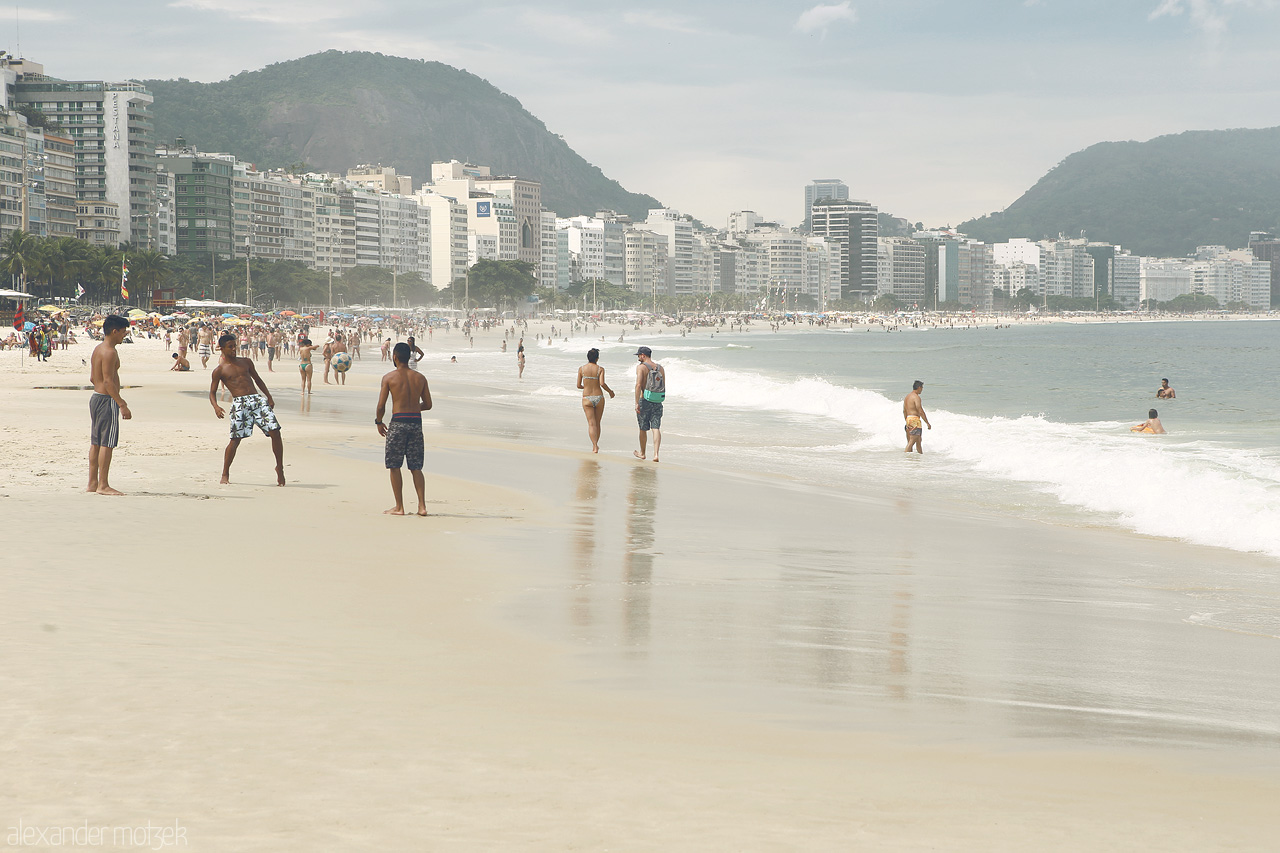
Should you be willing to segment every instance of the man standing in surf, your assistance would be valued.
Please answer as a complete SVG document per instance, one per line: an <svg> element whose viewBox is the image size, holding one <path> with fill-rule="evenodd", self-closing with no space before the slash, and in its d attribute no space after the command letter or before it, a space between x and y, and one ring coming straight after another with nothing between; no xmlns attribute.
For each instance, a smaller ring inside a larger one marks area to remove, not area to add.
<svg viewBox="0 0 1280 853"><path fill-rule="evenodd" d="M651 348L640 346L636 353L638 360L634 398L639 430L639 451L633 451L633 456L644 461L646 457L648 432L653 434L653 462L658 463L661 438L661 424L665 394L665 369L651 359L652 353Z"/></svg>
<svg viewBox="0 0 1280 853"><path fill-rule="evenodd" d="M426 516L424 476L422 470L424 459L424 442L420 412L433 408L426 376L409 368L413 350L408 343L395 344L392 354L394 369L383 376L375 417L375 425L380 435L386 439L384 456L396 502L395 506L383 514L405 516L401 464L407 462L415 487L418 503L417 516ZM388 396L392 399L392 420L389 426L383 422Z"/></svg>
<svg viewBox="0 0 1280 853"><path fill-rule="evenodd" d="M914 448L918 454L922 454L922 433L921 422L931 430L931 426L922 405L921 394L923 387L923 381L916 380L913 384L912 391L904 398L903 411L905 422L904 428L907 438L905 452L910 453Z"/></svg>

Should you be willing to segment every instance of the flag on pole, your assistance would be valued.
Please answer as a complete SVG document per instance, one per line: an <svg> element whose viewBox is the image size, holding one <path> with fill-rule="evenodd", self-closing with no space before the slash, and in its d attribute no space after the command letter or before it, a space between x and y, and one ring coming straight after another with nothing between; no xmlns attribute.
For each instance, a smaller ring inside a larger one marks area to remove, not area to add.
<svg viewBox="0 0 1280 853"><path fill-rule="evenodd" d="M122 299L127 301L129 298L129 292L127 288L128 275L128 271L126 259L122 256L122 266L120 290Z"/></svg>
<svg viewBox="0 0 1280 853"><path fill-rule="evenodd" d="M86 292L82 285L78 283L76 291L76 298L78 299L82 297Z"/></svg>
<svg viewBox="0 0 1280 853"><path fill-rule="evenodd" d="M24 328L25 320L24 305L20 303L13 320L13 328L20 331Z"/></svg>

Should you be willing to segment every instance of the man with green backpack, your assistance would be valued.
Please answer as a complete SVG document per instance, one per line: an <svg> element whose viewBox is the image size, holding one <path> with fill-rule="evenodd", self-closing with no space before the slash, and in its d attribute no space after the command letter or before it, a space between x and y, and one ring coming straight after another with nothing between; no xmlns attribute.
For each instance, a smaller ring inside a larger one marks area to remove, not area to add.
<svg viewBox="0 0 1280 853"><path fill-rule="evenodd" d="M639 451L632 451L635 457L644 460L646 456L648 434L651 430L653 437L654 463L658 462L661 437L660 429L665 397L665 369L651 359L652 352L650 348L642 346L636 352L639 362L637 366L635 392L636 411L639 425Z"/></svg>

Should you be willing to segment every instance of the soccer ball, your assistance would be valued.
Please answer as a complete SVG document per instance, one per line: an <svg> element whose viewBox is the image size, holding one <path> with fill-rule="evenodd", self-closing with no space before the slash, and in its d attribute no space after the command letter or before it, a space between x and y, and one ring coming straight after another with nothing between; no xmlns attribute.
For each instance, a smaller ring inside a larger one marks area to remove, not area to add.
<svg viewBox="0 0 1280 853"><path fill-rule="evenodd" d="M352 364L352 356L346 352L340 352L333 357L331 363L334 370L338 373L344 373L348 371Z"/></svg>

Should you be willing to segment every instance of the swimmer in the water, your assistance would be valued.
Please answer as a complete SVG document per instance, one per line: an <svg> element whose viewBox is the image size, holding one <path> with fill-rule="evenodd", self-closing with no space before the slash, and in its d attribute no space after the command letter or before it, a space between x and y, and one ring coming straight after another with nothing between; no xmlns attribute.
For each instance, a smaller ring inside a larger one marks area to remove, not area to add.
<svg viewBox="0 0 1280 853"><path fill-rule="evenodd" d="M1162 384L1157 393L1157 399L1176 399L1176 392L1169 384L1169 380L1165 378L1161 380Z"/></svg>
<svg viewBox="0 0 1280 853"><path fill-rule="evenodd" d="M1145 422L1135 425L1130 428L1131 432L1149 434L1166 434L1166 430L1164 429L1160 420L1156 409L1150 409L1148 418Z"/></svg>

